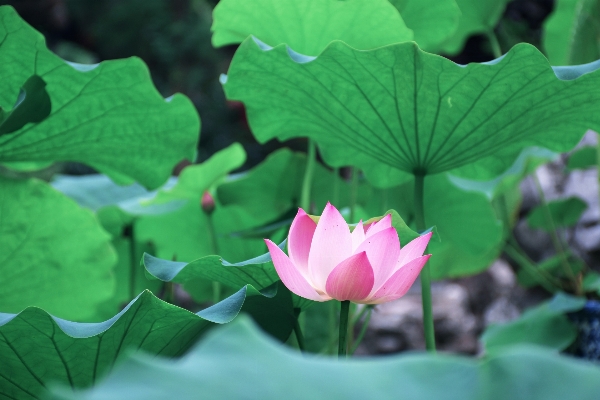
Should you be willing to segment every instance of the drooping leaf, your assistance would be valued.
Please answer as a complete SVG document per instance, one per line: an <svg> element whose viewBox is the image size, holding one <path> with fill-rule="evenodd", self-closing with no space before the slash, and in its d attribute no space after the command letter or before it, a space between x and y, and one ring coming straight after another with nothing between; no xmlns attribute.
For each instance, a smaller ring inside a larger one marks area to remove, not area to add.
<svg viewBox="0 0 600 400"><path fill-rule="evenodd" d="M35 73L47 84L45 88L52 104L52 111L46 119L34 125L28 124L16 131L0 136L0 162L33 162L78 161L99 169L118 181L125 182L135 179L147 187L157 187L167 179L174 165L184 158L193 159L199 131L199 118L190 100L178 94L164 100L151 83L148 70L140 59L133 58L103 62L95 65L83 65L66 62L47 50L43 36L21 20L12 7L4 6L0 8L0 59L0 107L7 110L14 105L21 85Z"/></svg>
<svg viewBox="0 0 600 400"><path fill-rule="evenodd" d="M569 157L567 164L567 171L572 171L576 169L586 169L597 165L597 148L593 146L585 146L573 152Z"/></svg>
<svg viewBox="0 0 600 400"><path fill-rule="evenodd" d="M554 228L569 227L576 225L584 211L587 207L587 203L578 197L569 197L569 198L551 201L548 201L547 205L548 209L543 205L536 206L527 216L526 220L530 227L536 229L542 229L549 232ZM547 214L548 212L552 221L549 221Z"/></svg>
<svg viewBox="0 0 600 400"><path fill-rule="evenodd" d="M45 89L46 83L42 78L36 75L33 75L25 81L14 106L11 110L7 111L0 108L0 136L14 132L20 129L29 123L37 123L42 121L47 118L51 111L51 103L50 98Z"/></svg>
<svg viewBox="0 0 600 400"><path fill-rule="evenodd" d="M272 46L284 43L296 51L306 55L317 55L333 40L342 40L355 49L366 49L380 47L388 44L413 40L412 31L406 26L397 10L386 0L307 0L300 2L289 0L257 0L250 2L239 0L223 0L215 7L212 27L213 35L212 42L215 47L239 43L251 35Z"/></svg>
<svg viewBox="0 0 600 400"><path fill-rule="evenodd" d="M115 252L110 243L110 236L103 230L91 211L80 208L77 204L43 182L36 180L14 180L0 177L1 192L0 197L0 248L0 274L2 283L0 287L0 309L4 312L18 312L29 306L41 307L58 316L75 320L85 320L93 316L97 305L106 300L113 294L115 284L112 270L116 262Z"/></svg>
<svg viewBox="0 0 600 400"><path fill-rule="evenodd" d="M538 146L557 151L566 151L576 144L587 129L600 129L600 114L595 112L600 100L600 93L586 89L600 81L597 64L574 67L551 68L542 54L530 45L518 45L502 58L490 63L459 66L444 58L420 51L413 43L402 43L367 51L356 51L340 42L334 42L317 58L301 57L281 46L270 49L249 38L238 48L224 85L228 98L245 102L251 127L258 140L263 142L276 137L282 140L306 135L316 140L325 160L333 166L352 165L365 169L381 166L410 173L434 174L452 170L454 174L482 180L493 178L510 166L524 147Z"/></svg>
<svg viewBox="0 0 600 400"><path fill-rule="evenodd" d="M551 300L528 310L517 320L504 324L489 326L484 332L481 338L486 350L490 352L502 353L505 347L521 343L530 343L558 350L564 350L574 341L577 335L577 330L567 317L566 312L574 311L583 307L586 299L572 298L561 293Z"/></svg>
<svg viewBox="0 0 600 400"><path fill-rule="evenodd" d="M546 19L544 25L543 46L552 65L572 65L588 63L600 58L600 47L597 39L600 34L600 2L596 0L556 0L553 13Z"/></svg>
<svg viewBox="0 0 600 400"><path fill-rule="evenodd" d="M467 39L471 36L477 34L485 34L493 31L493 30L502 16L507 4L511 0L456 0L461 12L458 27L453 36L443 43L442 49L445 53L453 55L461 51Z"/></svg>
<svg viewBox="0 0 600 400"><path fill-rule="evenodd" d="M117 366L107 378L91 389L74 393L66 388L52 387L55 399L88 400L105 398L134 400L139 399L196 398L200 392L203 397L214 399L249 398L279 399L292 397L341 399L345 398L386 399L390 398L461 400L489 399L496 400L509 398L539 400L571 398L594 399L600 390L600 372L596 366L537 347L525 346L506 348L504 352L477 359L449 355L413 354L393 356L382 359L363 359L341 360L299 354L274 343L259 332L248 319L240 318L233 323L210 332L203 341L180 360L172 362L137 354Z"/></svg>
<svg viewBox="0 0 600 400"><path fill-rule="evenodd" d="M461 17L461 10L455 0L389 0L397 8L406 24L414 32L414 41L423 49L430 52L436 52L440 50L440 45L450 38L458 28Z"/></svg>

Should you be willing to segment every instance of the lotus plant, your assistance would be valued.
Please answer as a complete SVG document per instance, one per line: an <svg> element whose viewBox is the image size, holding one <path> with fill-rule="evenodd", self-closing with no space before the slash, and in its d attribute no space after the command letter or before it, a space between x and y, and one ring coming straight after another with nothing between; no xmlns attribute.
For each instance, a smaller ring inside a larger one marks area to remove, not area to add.
<svg viewBox="0 0 600 400"><path fill-rule="evenodd" d="M317 224L303 209L299 210L292 223L288 238L288 249L289 257L272 241L265 239L276 270L284 285L295 294L308 299L321 302L334 299L342 302L340 334L342 334L343 319L347 317L349 302L368 304L378 304L397 299L404 295L414 282L431 255L423 255L431 236L431 232L417 238L401 248L398 235L391 223L391 214L376 222L364 226L361 220L352 231L338 210L328 202Z"/></svg>

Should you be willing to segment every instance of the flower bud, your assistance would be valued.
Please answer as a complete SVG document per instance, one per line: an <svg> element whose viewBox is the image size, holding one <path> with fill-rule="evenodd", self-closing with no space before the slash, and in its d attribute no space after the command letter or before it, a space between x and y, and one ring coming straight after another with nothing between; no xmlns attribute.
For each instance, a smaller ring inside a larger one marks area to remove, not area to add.
<svg viewBox="0 0 600 400"><path fill-rule="evenodd" d="M202 196L200 203L201 203L201 207L204 212L209 215L214 211L215 207L215 202L213 197L210 193L209 191L205 191Z"/></svg>

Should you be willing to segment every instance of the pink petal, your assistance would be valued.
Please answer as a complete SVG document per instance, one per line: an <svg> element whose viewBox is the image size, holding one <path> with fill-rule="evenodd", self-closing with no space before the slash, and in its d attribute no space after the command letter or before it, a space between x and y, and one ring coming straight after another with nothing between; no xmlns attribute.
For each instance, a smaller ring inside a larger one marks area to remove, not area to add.
<svg viewBox="0 0 600 400"><path fill-rule="evenodd" d="M308 263L309 267L309 276L315 288L324 292L327 279L332 270L341 262L352 255L352 237L348 226L344 219L336 208L328 202L320 218L312 240Z"/></svg>
<svg viewBox="0 0 600 400"><path fill-rule="evenodd" d="M287 256L276 244L269 240L265 239L268 248L276 270L283 284L291 291L299 296L312 300L321 302L331 299L325 296L321 296L302 275Z"/></svg>
<svg viewBox="0 0 600 400"><path fill-rule="evenodd" d="M288 237L288 251L289 257L293 264L299 269L303 276L308 277L308 261L311 243L317 224L300 208L292 223Z"/></svg>
<svg viewBox="0 0 600 400"><path fill-rule="evenodd" d="M369 294L373 286L374 278L373 270L365 252L361 252L350 257L336 266L329 276L326 283L326 293L333 298L341 301L345 300L358 301L365 299Z"/></svg>
<svg viewBox="0 0 600 400"><path fill-rule="evenodd" d="M385 216L380 220L370 225L366 233L366 237L372 236L373 235L381 231L390 227L391 227L391 214L388 214Z"/></svg>
<svg viewBox="0 0 600 400"><path fill-rule="evenodd" d="M352 232L351 237L352 235L352 252L354 253L357 251L355 251L358 247L365 239L365 234L363 224L361 219L359 222Z"/></svg>
<svg viewBox="0 0 600 400"><path fill-rule="evenodd" d="M414 259L421 256L424 252L429 242L433 232L430 232L413 240L403 247L401 248L399 257L398 258L398 267L409 262Z"/></svg>
<svg viewBox="0 0 600 400"><path fill-rule="evenodd" d="M392 274L396 267L400 251L400 242L396 231L392 226L386 229L368 237L364 241L356 250L355 253L365 251L374 272L375 279L373 289L375 290L381 286Z"/></svg>
<svg viewBox="0 0 600 400"><path fill-rule="evenodd" d="M370 304L378 304L394 300L400 298L407 292L414 282L431 255L426 255L412 260L398 270L376 291L374 295L370 296L365 303Z"/></svg>

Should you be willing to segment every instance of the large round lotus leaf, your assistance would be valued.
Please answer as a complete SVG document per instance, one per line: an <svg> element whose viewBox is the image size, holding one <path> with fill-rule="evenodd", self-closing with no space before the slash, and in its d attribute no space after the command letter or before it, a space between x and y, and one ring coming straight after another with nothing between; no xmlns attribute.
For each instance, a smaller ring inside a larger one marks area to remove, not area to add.
<svg viewBox="0 0 600 400"><path fill-rule="evenodd" d="M544 27L543 46L548 56L549 61L554 65L573 65L591 62L600 58L600 46L598 40L600 33L600 0L557 0L553 12L545 22Z"/></svg>
<svg viewBox="0 0 600 400"><path fill-rule="evenodd" d="M367 51L357 51L340 42L334 42L318 57L301 56L282 46L270 48L249 38L240 47L223 82L228 98L245 102L251 128L259 141L307 136L317 141L326 161L333 166L353 165L365 170L379 164L409 173L432 174L453 170L455 174L478 179L490 179L510 166L524 147L536 145L558 151L567 151L575 145L587 129L600 129L600 92L588 89L600 84L599 63L575 67L551 68L543 55L531 45L516 45L506 56L489 63L460 66L442 57L423 52L413 43L402 43Z"/></svg>
<svg viewBox="0 0 600 400"><path fill-rule="evenodd" d="M383 46L388 44L412 40L413 36L412 31L406 26L397 10L386 0L305 0L301 1L293 0L222 0L215 8L213 17L214 21L211 29L214 33L212 41L215 47L239 43L251 35L272 46L284 43L302 54L317 55L332 41L341 40L358 49L367 49Z"/></svg>
<svg viewBox="0 0 600 400"><path fill-rule="evenodd" d="M0 274L0 311L5 312L18 312L29 306L37 306L60 317L78 320L86 320L95 316L95 310L98 305L112 296L115 284L112 270L116 262L116 254L110 243L110 236L104 231L91 211L81 208L73 201L40 180L15 180L0 178L2 193L0 197Z"/></svg>
<svg viewBox="0 0 600 400"><path fill-rule="evenodd" d="M78 161L99 169L120 182L138 181L148 187L157 187L167 179L174 165L185 158L193 159L199 132L199 118L193 104L184 96L178 94L164 100L153 85L147 68L139 58L108 61L93 65L83 65L66 62L47 49L43 36L21 20L12 7L0 7L0 93L0 108L12 109L21 89L32 76L37 75L46 83L45 89L51 101L51 114L38 123L27 123L19 129L0 135L0 162L27 162Z"/></svg>
<svg viewBox="0 0 600 400"><path fill-rule="evenodd" d="M399 11L404 21L409 28L413 30L415 42L426 51L435 52L439 51L439 46L453 35L457 30L461 16L461 10L455 0L389 0Z"/></svg>

